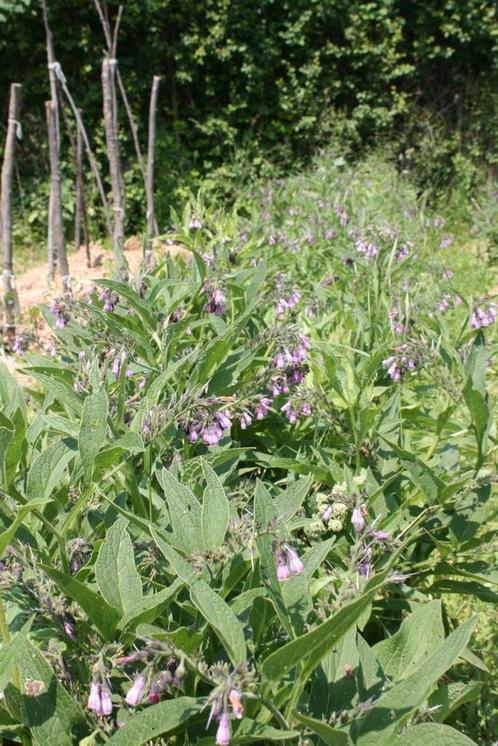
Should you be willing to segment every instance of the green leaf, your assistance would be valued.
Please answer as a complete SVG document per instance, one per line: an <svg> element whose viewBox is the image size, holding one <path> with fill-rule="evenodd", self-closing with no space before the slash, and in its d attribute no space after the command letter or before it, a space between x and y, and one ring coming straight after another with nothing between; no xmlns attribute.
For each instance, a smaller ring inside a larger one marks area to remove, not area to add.
<svg viewBox="0 0 498 746"><path fill-rule="evenodd" d="M33 510L41 506L45 505L50 501L46 499L41 499L37 500L33 500L19 508L15 518L9 527L5 531L0 534L0 556L4 551L5 549L11 542L16 533L17 529L22 525L26 516Z"/></svg>
<svg viewBox="0 0 498 746"><path fill-rule="evenodd" d="M173 630L166 630L162 627L158 627L150 624L140 624L136 630L136 635L142 638L153 639L170 642L173 646L187 654L199 653L204 637L203 633L186 627L179 627Z"/></svg>
<svg viewBox="0 0 498 746"><path fill-rule="evenodd" d="M28 499L41 498L39 499L48 498L59 481L64 471L70 462L76 456L76 442L69 438L65 438L58 441L44 450L34 461L28 473L26 492Z"/></svg>
<svg viewBox="0 0 498 746"><path fill-rule="evenodd" d="M203 699L197 699L190 697L179 697L174 699L164 701L147 708L138 713L121 728L106 742L108 746L141 746L158 737L166 735L188 721L194 715L200 711L205 704Z"/></svg>
<svg viewBox="0 0 498 746"><path fill-rule="evenodd" d="M254 517L257 528L264 531L268 529L269 525L273 523L277 517L276 506L270 494L264 484L258 479L256 485L254 495Z"/></svg>
<svg viewBox="0 0 498 746"><path fill-rule="evenodd" d="M109 411L109 405L106 390L102 387L89 396L84 401L78 442L80 455L85 475L88 481L91 477L95 458L105 443L107 432L107 422Z"/></svg>
<svg viewBox="0 0 498 746"><path fill-rule="evenodd" d="M145 623L150 624L172 601L183 586L183 582L177 578L173 582L168 588L164 588L160 591L154 594L144 597L139 604L135 605L126 612L119 623L119 629L134 629L140 624Z"/></svg>
<svg viewBox="0 0 498 746"><path fill-rule="evenodd" d="M429 591L436 594L455 593L459 595L469 595L479 599L484 602L494 604L498 604L498 593L489 588L481 583L474 581L465 581L449 579L441 579L432 584Z"/></svg>
<svg viewBox="0 0 498 746"><path fill-rule="evenodd" d="M264 660L262 669L264 677L271 681L277 681L299 664L304 663L303 679L306 679L327 653L358 618L384 583L386 578L386 571L372 578L367 584L363 593L357 598L344 606L334 615L311 631L282 646Z"/></svg>
<svg viewBox="0 0 498 746"><path fill-rule="evenodd" d="M242 625L228 605L203 579L197 578L186 562L151 528L151 533L157 545L167 559L172 563L173 567L180 569L180 575L189 588L191 600L207 622L214 630L224 646L234 665L246 661L246 647Z"/></svg>
<svg viewBox="0 0 498 746"><path fill-rule="evenodd" d="M243 629L239 621L225 601L202 579L197 579L190 588L190 596L192 601L204 617L208 623L216 632L235 666L246 660L246 648Z"/></svg>
<svg viewBox="0 0 498 746"><path fill-rule="evenodd" d="M97 585L103 597L112 606L122 615L129 612L142 602L142 583L136 567L132 543L128 532L126 519L120 516L106 533L105 539L100 548L95 567L95 573Z"/></svg>
<svg viewBox="0 0 498 746"><path fill-rule="evenodd" d="M234 724L233 741L234 746L238 744L250 743L254 741L260 744L264 744L270 742L290 740L298 738L298 733L294 731L278 729L274 727L260 723L245 716L242 721L237 725Z"/></svg>
<svg viewBox="0 0 498 746"><path fill-rule="evenodd" d="M36 379L63 405L76 414L80 414L82 409L82 403L79 395L68 385L52 375L47 375L35 370L27 368L26 373Z"/></svg>
<svg viewBox="0 0 498 746"><path fill-rule="evenodd" d="M445 721L449 716L454 711L463 704L477 700L480 696L482 686L483 682L477 681L470 684L466 684L462 682L454 682L441 686L430 696L428 704L430 708L438 706L439 708L432 716L434 720L441 723Z"/></svg>
<svg viewBox="0 0 498 746"><path fill-rule="evenodd" d="M314 573L326 558L335 540L335 536L324 541L318 542L307 551L302 558L304 569L302 573L296 576L291 576L285 583L281 584L281 594L294 630L298 634L302 633L306 619L312 608L312 599L310 591L311 579Z"/></svg>
<svg viewBox="0 0 498 746"><path fill-rule="evenodd" d="M0 403L6 416L10 418L15 411L20 410L26 419L26 406L24 400L23 392L14 377L4 363L0 362Z"/></svg>
<svg viewBox="0 0 498 746"><path fill-rule="evenodd" d="M284 603L282 583L278 580L276 572L276 565L272 550L272 537L269 533L259 534L256 540L263 580L269 596L283 627L291 638L295 636L293 621ZM268 524L268 519L272 516L270 503L266 502L272 498L262 484L258 482L256 486L254 506L255 518L259 526Z"/></svg>
<svg viewBox="0 0 498 746"><path fill-rule="evenodd" d="M77 602L93 623L101 635L108 641L112 641L119 618L116 610L105 601L102 597L87 586L74 578L48 566L41 565L41 568L50 576L63 592Z"/></svg>
<svg viewBox="0 0 498 746"><path fill-rule="evenodd" d="M205 462L203 462L203 469L205 478L207 483L203 498L202 511L202 531L204 542L205 549L217 549L223 544L229 521L229 503L222 483L212 468Z"/></svg>
<svg viewBox="0 0 498 746"><path fill-rule="evenodd" d="M422 746L425 744L432 746L477 746L475 742L460 732L449 726L433 723L421 723L409 728L394 741L394 746Z"/></svg>
<svg viewBox="0 0 498 746"><path fill-rule="evenodd" d="M142 319L145 325L150 329L155 329L155 320L151 312L150 307L147 303L143 301L137 293L129 284L107 278L103 280L96 280L96 283L103 287L107 287L126 299L130 305Z"/></svg>
<svg viewBox="0 0 498 746"><path fill-rule="evenodd" d="M410 717L411 713L423 704L434 684L459 657L465 648L476 623L476 619L471 619L451 633L437 650L431 655L427 661L412 674L401 682L383 694L376 702L373 708L369 710L360 724L360 736L357 742L359 746L378 746L380 738L384 746L391 746L395 741L397 729Z"/></svg>
<svg viewBox="0 0 498 746"><path fill-rule="evenodd" d="M25 715L25 724L29 727L33 742L37 746L47 746L47 744L57 744L57 746L73 746L87 731L84 714L80 707L75 700L57 680L52 670L40 651L28 642L24 643L22 655L19 660L19 674L21 686L21 690L24 694L22 702ZM43 688L38 695L31 696L26 690L26 684L33 681L39 681L43 682Z"/></svg>
<svg viewBox="0 0 498 746"><path fill-rule="evenodd" d="M274 501L275 510L279 520L285 523L299 510L313 482L313 475L309 475L291 484L285 491L277 496Z"/></svg>
<svg viewBox="0 0 498 746"><path fill-rule="evenodd" d="M329 717L331 711L337 712L349 710L358 704L358 692L360 681L359 660L359 652L357 644L357 637L361 639L357 633L356 626L352 625L347 631L337 642L322 660L313 682L309 705L309 713L320 719ZM366 700L372 695L370 691L365 698ZM349 675L345 672L349 670Z"/></svg>
<svg viewBox="0 0 498 746"><path fill-rule="evenodd" d="M319 736L322 741L330 746L352 746L352 743L347 733L333 728L325 722L316 719L299 713L295 714L296 719L309 729Z"/></svg>
<svg viewBox="0 0 498 746"><path fill-rule="evenodd" d="M197 498L188 488L183 485L166 469L161 469L157 475L165 494L175 539L176 546L184 553L191 554L202 551L204 547L203 542L201 522L202 508Z"/></svg>
<svg viewBox="0 0 498 746"><path fill-rule="evenodd" d="M439 498L442 491L446 486L444 481L438 477L430 467L419 459L411 452L403 449L388 439L381 435L380 437L386 442L399 459L401 463L410 476L411 480L424 496L425 496L432 502L436 502Z"/></svg>
<svg viewBox="0 0 498 746"><path fill-rule="evenodd" d="M480 453L484 452L486 441L486 437L489 427L492 423L491 413L488 404L487 395L474 387L471 377L469 378L463 390L463 395L471 416L472 422L476 435L477 443Z"/></svg>
<svg viewBox="0 0 498 746"><path fill-rule="evenodd" d="M6 417L2 417L2 426L0 428L0 484L5 490L8 486L8 479L7 474L8 470L7 463L7 457L9 446L13 439L14 435L13 425Z"/></svg>
<svg viewBox="0 0 498 746"><path fill-rule="evenodd" d="M143 452L144 448L144 444L142 439L138 433L132 432L128 432L120 438L112 442L112 444L102 449L95 457L94 465L96 474L106 469L122 460L124 452L132 454Z"/></svg>
<svg viewBox="0 0 498 746"><path fill-rule="evenodd" d="M28 636L33 620L33 616L8 643L4 644L0 651L0 691L3 691L8 684L12 682L14 673L17 667L17 663L22 656L26 645L28 641Z"/></svg>
<svg viewBox="0 0 498 746"><path fill-rule="evenodd" d="M444 629L442 620L441 603L438 599L416 606L413 611L402 623L398 631L393 635L377 643L373 648L373 652L385 673L394 680L404 679L411 674L435 652L444 638Z"/></svg>

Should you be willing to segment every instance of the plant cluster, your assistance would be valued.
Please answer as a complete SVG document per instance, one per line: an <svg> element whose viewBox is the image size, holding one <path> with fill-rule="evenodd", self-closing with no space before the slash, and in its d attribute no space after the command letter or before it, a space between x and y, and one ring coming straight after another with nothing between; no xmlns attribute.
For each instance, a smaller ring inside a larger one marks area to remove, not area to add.
<svg viewBox="0 0 498 746"><path fill-rule="evenodd" d="M1 499L0 732L15 743L96 746L271 743L406 746L415 743L470 745L460 707L479 699L484 664L471 642L476 619L456 620L445 599L450 593L495 603L496 431L489 394L496 343L496 304L490 296L469 297L461 275L452 271L454 244L449 226L418 203L408 185L377 164L350 171L342 161L324 154L309 174L268 186L231 212L207 210L200 195L172 217L175 241L187 249L188 259L168 257L131 281L101 280L80 301L56 300L43 311L57 341L48 355L31 339L17 347L30 381L23 389L0 367ZM481 728L482 743L492 740L492 724Z"/></svg>

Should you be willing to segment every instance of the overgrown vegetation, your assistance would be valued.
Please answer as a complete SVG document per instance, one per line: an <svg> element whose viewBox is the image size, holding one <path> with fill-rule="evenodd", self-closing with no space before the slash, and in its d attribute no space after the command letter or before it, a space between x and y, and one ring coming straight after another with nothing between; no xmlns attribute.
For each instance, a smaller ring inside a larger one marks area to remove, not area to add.
<svg viewBox="0 0 498 746"><path fill-rule="evenodd" d="M50 355L43 354L34 337L17 340L31 382L23 392L3 367L0 371L3 551L0 671L2 732L15 742L96 745L272 743L407 746L414 743L491 745L497 737L495 683L482 659L484 629L471 616L475 603L496 604L496 431L490 393L495 386L497 303L487 296L489 269L461 246L451 227L418 198L415 189L378 158L352 170L340 156L324 153L308 173L265 186L230 209L208 207L201 193L172 218L172 239L188 249L187 259L166 257L154 270L127 282L103 281L80 303L60 299L44 312L57 338ZM455 594L470 601L463 609L451 600Z"/></svg>

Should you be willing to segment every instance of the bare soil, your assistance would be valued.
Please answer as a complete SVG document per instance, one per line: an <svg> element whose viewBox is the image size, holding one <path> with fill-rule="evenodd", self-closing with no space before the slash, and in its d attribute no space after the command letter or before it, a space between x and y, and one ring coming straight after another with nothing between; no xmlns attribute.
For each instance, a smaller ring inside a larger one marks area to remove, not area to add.
<svg viewBox="0 0 498 746"><path fill-rule="evenodd" d="M48 277L47 263L35 265L23 273L16 276L16 285L21 313L21 322L16 330L19 334L36 326L36 334L43 346L49 347L52 333L40 314L31 313L36 307L45 304L62 295L62 288L59 275L52 283ZM114 264L113 253L100 244L92 242L90 246L91 262L92 266L88 268L86 253L83 245L78 252L71 253L68 257L73 295L80 298L96 280L112 276ZM136 275L140 268L143 256L141 238L133 235L125 242L125 253L131 275ZM154 261L162 261L166 254L179 255L188 260L190 253L181 245L169 245L159 241L154 247ZM21 356L6 353L0 348L0 359L16 377L28 384L29 378L19 373L18 368L24 364Z"/></svg>

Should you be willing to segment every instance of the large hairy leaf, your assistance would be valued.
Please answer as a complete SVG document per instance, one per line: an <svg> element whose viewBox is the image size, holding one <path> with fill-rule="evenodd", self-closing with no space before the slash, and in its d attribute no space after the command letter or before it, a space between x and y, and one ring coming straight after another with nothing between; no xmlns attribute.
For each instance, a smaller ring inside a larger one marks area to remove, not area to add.
<svg viewBox="0 0 498 746"><path fill-rule="evenodd" d="M120 516L107 532L106 537L100 548L95 567L95 574L98 588L107 602L121 614L127 613L142 602L142 583L136 567L132 543L127 528L127 522L125 518Z"/></svg>

